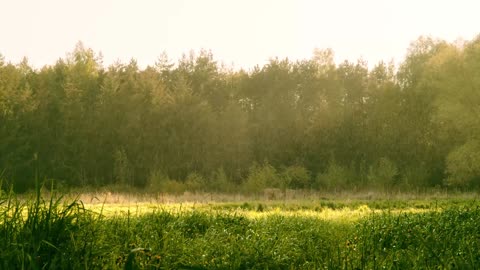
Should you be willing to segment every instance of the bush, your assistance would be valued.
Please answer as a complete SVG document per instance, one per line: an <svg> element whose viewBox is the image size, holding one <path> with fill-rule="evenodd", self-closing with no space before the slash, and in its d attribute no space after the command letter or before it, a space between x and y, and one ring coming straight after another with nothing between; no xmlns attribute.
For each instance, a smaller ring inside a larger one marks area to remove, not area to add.
<svg viewBox="0 0 480 270"><path fill-rule="evenodd" d="M318 174L315 182L316 188L321 189L325 189L329 190L336 189L334 190L346 188L349 179L353 176L349 169L346 168L339 165L334 162L330 162L329 166L326 172Z"/></svg>
<svg viewBox="0 0 480 270"><path fill-rule="evenodd" d="M448 185L463 187L472 184L474 179L479 178L480 174L480 142L476 140L471 140L456 149L447 155L447 173L449 176L446 181Z"/></svg>
<svg viewBox="0 0 480 270"><path fill-rule="evenodd" d="M411 189L412 187L425 186L426 186L428 182L428 178L430 177L430 173L426 170L426 166L422 166L422 164L420 164L416 166L412 166L405 168L402 172L402 181L401 185L407 190Z"/></svg>
<svg viewBox="0 0 480 270"><path fill-rule="evenodd" d="M282 188L284 189L288 188L299 189L306 188L310 187L311 183L311 178L310 173L307 169L302 166L291 166L284 169L281 175L282 184Z"/></svg>
<svg viewBox="0 0 480 270"><path fill-rule="evenodd" d="M235 191L235 186L230 180L226 174L223 168L218 168L212 175L211 180L207 184L209 188L210 191L231 193Z"/></svg>
<svg viewBox="0 0 480 270"><path fill-rule="evenodd" d="M243 186L244 191L251 193L258 193L262 192L265 188L272 187L279 187L279 178L276 171L274 167L267 163L266 162L263 166L259 166L255 165L250 168L248 177L245 182Z"/></svg>
<svg viewBox="0 0 480 270"><path fill-rule="evenodd" d="M185 181L185 186L188 191L194 191L192 192L201 191L206 191L207 188L206 185L205 179L200 174L196 173L189 173Z"/></svg>
<svg viewBox="0 0 480 270"><path fill-rule="evenodd" d="M151 171L147 182L147 188L152 191L160 191L160 188L159 188L162 182L164 182L168 180L170 180L168 176L160 170L156 169Z"/></svg>
<svg viewBox="0 0 480 270"><path fill-rule="evenodd" d="M176 180L172 180L170 179L163 182L159 185L159 191L170 194L180 194L184 193L187 189L186 185L183 183Z"/></svg>
<svg viewBox="0 0 480 270"><path fill-rule="evenodd" d="M151 172L149 177L147 186L151 192L159 192L173 194L179 194L183 193L186 189L186 185L178 181L170 179L167 175L160 170L155 170Z"/></svg>
<svg viewBox="0 0 480 270"><path fill-rule="evenodd" d="M385 158L381 158L371 166L370 166L367 178L369 183L373 186L379 187L384 189L394 184L394 180L398 173L398 170L395 164L387 158L383 157Z"/></svg>

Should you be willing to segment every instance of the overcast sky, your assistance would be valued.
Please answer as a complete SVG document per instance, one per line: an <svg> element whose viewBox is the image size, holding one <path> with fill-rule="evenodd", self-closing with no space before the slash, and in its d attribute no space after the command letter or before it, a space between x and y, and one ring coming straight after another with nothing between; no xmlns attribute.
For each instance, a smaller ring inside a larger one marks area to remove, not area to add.
<svg viewBox="0 0 480 270"><path fill-rule="evenodd" d="M470 40L480 33L480 5L474 0L443 1L439 0L310 0L115 0L0 0L0 52L8 61L19 62L25 55L35 68L52 63L72 50L78 41L82 41L85 46L103 54L104 64L108 65L117 60L127 62L132 58L136 59L141 67L153 64L164 50L173 60L185 53L203 48L211 50L216 59L227 64L249 69L257 64L263 65L272 57L295 59L310 58L314 48L333 48L337 62L346 59L354 61L361 57L371 65L381 60L387 61L394 59L396 63L402 60L410 43L422 34L453 41L458 38Z"/></svg>

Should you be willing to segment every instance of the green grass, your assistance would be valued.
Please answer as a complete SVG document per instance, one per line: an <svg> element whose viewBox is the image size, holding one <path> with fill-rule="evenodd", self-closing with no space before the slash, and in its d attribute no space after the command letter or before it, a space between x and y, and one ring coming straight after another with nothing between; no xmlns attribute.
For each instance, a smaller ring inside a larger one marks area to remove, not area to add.
<svg viewBox="0 0 480 270"><path fill-rule="evenodd" d="M130 206L110 204L85 205L81 201L52 195L45 200L38 192L29 198L19 198L11 193L1 193L0 198L0 269L7 269L475 269L480 263L480 204L471 199L414 200L327 200L287 202L283 201L265 201L195 204L130 204Z"/></svg>

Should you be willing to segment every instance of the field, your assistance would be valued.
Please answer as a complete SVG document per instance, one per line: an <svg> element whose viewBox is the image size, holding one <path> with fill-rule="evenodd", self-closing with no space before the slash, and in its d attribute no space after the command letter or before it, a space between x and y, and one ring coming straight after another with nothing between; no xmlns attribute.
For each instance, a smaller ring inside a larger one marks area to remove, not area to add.
<svg viewBox="0 0 480 270"><path fill-rule="evenodd" d="M480 210L477 195L433 196L351 196L345 195L325 197L317 196L279 200L265 200L261 197L247 199L241 196L214 197L210 195L185 197L120 195L116 194L66 196L38 193L22 197L9 193L2 193L0 203L0 269L7 269L475 269L480 263Z"/></svg>

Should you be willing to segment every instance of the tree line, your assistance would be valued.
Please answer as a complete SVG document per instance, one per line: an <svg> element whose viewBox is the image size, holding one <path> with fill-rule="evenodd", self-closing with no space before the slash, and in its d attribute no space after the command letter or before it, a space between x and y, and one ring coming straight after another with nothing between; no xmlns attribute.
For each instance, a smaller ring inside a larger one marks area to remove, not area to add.
<svg viewBox="0 0 480 270"><path fill-rule="evenodd" d="M253 192L267 187L332 190L343 189L403 189L441 187L472 188L480 184L480 36L473 40L454 43L422 36L411 45L403 62L398 65L382 62L370 69L365 61L335 63L332 49L315 50L312 57L304 60L272 59L267 64L248 70L234 70L216 62L211 52L204 50L186 55L174 63L163 53L154 65L141 69L134 60L104 67L100 55L78 43L72 52L52 65L33 70L26 59L17 64L7 62L0 54L0 176L4 185L13 185L19 192L33 187L36 179L51 179L64 187L118 185L175 190L174 186L222 191L234 190L240 186Z"/></svg>

